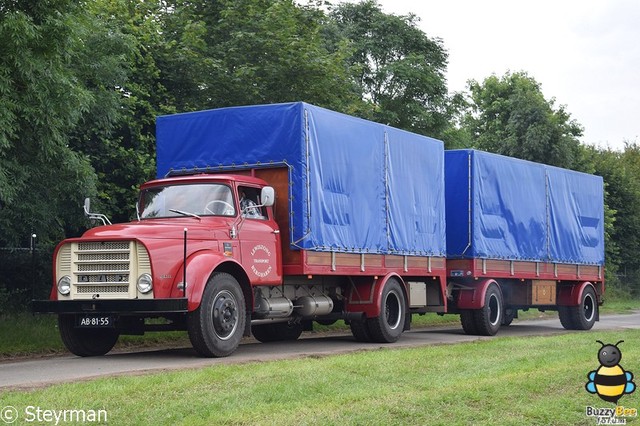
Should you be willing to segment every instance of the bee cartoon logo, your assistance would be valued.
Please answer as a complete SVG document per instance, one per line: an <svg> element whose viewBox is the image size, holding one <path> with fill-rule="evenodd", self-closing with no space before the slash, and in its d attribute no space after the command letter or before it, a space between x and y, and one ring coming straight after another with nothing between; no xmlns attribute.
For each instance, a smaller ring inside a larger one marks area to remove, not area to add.
<svg viewBox="0 0 640 426"><path fill-rule="evenodd" d="M622 356L621 350L617 346L625 341L620 341L614 345L610 344L604 344L602 341L596 340L602 345L598 352L598 359L601 365L598 369L588 373L588 381L585 386L589 393L596 394L603 400L617 404L617 401L625 394L630 394L634 392L636 388L633 378L633 373L624 370L620 364Z"/></svg>

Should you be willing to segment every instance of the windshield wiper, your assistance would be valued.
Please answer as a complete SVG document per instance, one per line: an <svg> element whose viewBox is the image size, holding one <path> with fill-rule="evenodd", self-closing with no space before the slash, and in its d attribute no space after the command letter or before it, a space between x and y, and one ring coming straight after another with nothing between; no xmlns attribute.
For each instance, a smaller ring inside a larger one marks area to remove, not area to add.
<svg viewBox="0 0 640 426"><path fill-rule="evenodd" d="M196 218L201 221L201 217L196 214L189 212L184 211L175 209L169 209L169 211L185 216L188 216Z"/></svg>

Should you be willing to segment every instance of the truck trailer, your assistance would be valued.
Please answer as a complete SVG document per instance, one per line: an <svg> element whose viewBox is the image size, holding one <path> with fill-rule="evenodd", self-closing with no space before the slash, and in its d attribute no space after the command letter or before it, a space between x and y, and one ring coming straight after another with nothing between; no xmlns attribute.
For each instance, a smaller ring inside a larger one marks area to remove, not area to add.
<svg viewBox="0 0 640 426"><path fill-rule="evenodd" d="M589 330L599 318L599 309L604 292L604 220L603 181L601 177L475 150L454 150L445 152L446 213L447 233L447 273L448 285L455 301L455 310L460 313L463 329L469 334L494 335L501 325L509 325L519 311L534 308L541 310L557 310L564 329Z"/></svg>
<svg viewBox="0 0 640 426"><path fill-rule="evenodd" d="M54 253L54 281L49 300L33 301L34 312L57 314L61 338L70 352L83 357L109 353L120 335L163 330L186 330L197 354L209 357L229 356L236 350L243 336L252 335L261 342L296 339L315 322L326 325L344 319L359 342L393 343L410 327L412 314L459 314L466 334L494 335L522 309L557 310L565 329L589 329L597 319L604 291L604 227L602 178L473 150L445 151L441 141L303 103L294 103L227 108L157 117L157 178L141 186L136 220L123 224L98 226L59 244Z"/></svg>

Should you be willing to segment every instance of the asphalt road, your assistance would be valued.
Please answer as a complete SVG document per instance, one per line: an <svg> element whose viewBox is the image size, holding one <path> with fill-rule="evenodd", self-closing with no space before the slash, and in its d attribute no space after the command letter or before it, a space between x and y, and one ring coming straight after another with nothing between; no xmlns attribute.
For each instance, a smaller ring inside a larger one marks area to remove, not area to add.
<svg viewBox="0 0 640 426"><path fill-rule="evenodd" d="M373 350L381 347L390 348L399 348L441 344L449 344L510 336L546 335L566 333L557 319L515 321L511 326L502 328L496 337L466 336L459 326L440 328L417 329L404 333L400 340L393 344L366 344L355 342L351 335L329 335L319 336L305 333L302 338L294 342L283 342L264 344L249 340L243 343L234 354L226 358L217 359L199 358L191 348L165 349L123 353L111 353L102 357L82 358L70 355L23 360L15 362L7 361L0 363L0 390L39 387L57 383L85 380L99 377L129 374L139 374L188 368L198 368L213 365L287 359L309 356L322 356L352 352L362 350ZM594 340L598 339L598 330L640 328L640 313L625 315L615 315L603 316L590 332Z"/></svg>

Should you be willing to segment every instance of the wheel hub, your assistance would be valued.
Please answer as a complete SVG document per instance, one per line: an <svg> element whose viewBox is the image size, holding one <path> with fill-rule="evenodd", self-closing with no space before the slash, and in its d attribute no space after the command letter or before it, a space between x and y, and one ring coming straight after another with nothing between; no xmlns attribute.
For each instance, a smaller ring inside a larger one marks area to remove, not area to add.
<svg viewBox="0 0 640 426"><path fill-rule="evenodd" d="M235 300L230 292L224 291L219 293L215 300L213 308L213 323L215 332L218 338L225 340L232 336L238 324L238 311Z"/></svg>

